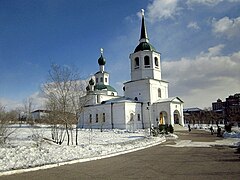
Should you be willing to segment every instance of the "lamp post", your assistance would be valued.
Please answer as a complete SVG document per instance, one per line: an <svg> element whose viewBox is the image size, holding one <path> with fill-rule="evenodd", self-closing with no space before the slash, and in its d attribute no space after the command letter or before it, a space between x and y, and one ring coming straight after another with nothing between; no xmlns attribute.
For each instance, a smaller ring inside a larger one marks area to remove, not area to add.
<svg viewBox="0 0 240 180"><path fill-rule="evenodd" d="M147 108L146 109L148 110L149 124L150 135L151 137L151 124L150 111L149 113L150 109L150 102L147 103Z"/></svg>

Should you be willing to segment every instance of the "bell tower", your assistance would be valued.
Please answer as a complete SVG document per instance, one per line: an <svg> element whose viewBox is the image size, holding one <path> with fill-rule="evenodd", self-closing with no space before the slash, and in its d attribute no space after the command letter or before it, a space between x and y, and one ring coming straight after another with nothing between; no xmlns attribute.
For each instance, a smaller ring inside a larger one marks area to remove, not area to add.
<svg viewBox="0 0 240 180"><path fill-rule="evenodd" d="M160 57L160 53L156 51L156 49L149 43L149 39L147 35L147 31L145 23L144 12L143 8L141 11L142 17L141 30L140 34L140 38L138 46L135 48L134 53L130 54L131 66L131 79L132 81L142 79L149 78L159 80L161 80L161 72Z"/></svg>
<svg viewBox="0 0 240 180"><path fill-rule="evenodd" d="M151 104L165 98L168 98L168 82L161 80L161 68L160 53L156 51L156 49L150 44L145 23L144 11L142 8L141 13L142 14L141 25L140 36L139 43L132 54L130 54L131 70L131 80L124 83L125 97L134 99L142 102L147 104Z"/></svg>

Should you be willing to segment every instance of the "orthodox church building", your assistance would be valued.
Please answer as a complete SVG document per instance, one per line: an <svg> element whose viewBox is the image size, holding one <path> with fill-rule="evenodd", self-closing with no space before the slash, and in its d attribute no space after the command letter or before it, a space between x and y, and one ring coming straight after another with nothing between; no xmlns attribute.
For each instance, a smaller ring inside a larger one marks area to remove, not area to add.
<svg viewBox="0 0 240 180"><path fill-rule="evenodd" d="M106 61L103 55L103 49L101 49L101 54L98 60L99 69L90 80L86 89L87 93L83 99L87 102L80 115L79 122L79 126L85 128L103 128L136 129L149 128L151 125L156 127L160 124L165 124L172 125L177 124L184 125L183 114L183 101L177 97L168 97L168 82L163 80L161 76L161 54L150 44L145 23L144 12L142 9L142 16L140 38L139 43L136 47L133 53L129 54L131 67L130 71L132 79L124 83L124 96L118 96L117 92L109 83L109 79L110 75L105 70Z"/></svg>

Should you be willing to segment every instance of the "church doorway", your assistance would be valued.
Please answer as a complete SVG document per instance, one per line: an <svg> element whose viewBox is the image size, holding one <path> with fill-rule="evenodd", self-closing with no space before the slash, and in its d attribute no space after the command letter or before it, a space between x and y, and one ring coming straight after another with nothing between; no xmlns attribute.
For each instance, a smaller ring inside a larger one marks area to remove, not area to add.
<svg viewBox="0 0 240 180"><path fill-rule="evenodd" d="M178 110L175 110L174 113L174 124L179 124L180 122L179 123L180 115L180 114Z"/></svg>
<svg viewBox="0 0 240 180"><path fill-rule="evenodd" d="M167 112L163 111L161 112L160 113L159 118L160 116L159 121L160 126L161 125L166 124L168 124L168 119Z"/></svg>

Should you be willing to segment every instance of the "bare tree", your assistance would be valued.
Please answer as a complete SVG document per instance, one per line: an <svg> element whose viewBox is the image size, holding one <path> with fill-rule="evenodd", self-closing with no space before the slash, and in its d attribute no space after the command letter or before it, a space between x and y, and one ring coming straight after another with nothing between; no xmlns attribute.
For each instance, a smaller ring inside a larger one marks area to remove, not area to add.
<svg viewBox="0 0 240 180"><path fill-rule="evenodd" d="M77 129L78 115L85 103L81 101L82 97L85 93L84 83L80 79L80 77L77 71L66 66L52 65L49 74L49 78L47 82L43 86L43 92L45 93L47 100L46 106L49 111L49 118L51 121L53 129L52 130L52 139L61 145L65 138L66 135L67 139L67 144L69 145L71 140L73 145L73 129L76 124L76 139L77 137ZM77 138L76 143L77 145Z"/></svg>
<svg viewBox="0 0 240 180"><path fill-rule="evenodd" d="M32 125L34 124L31 114L32 110L33 112L34 107L33 98L29 97L29 98L24 99L23 104L23 112L25 113L26 119L27 122Z"/></svg>
<svg viewBox="0 0 240 180"><path fill-rule="evenodd" d="M15 111L6 112L8 111L6 111L4 106L0 104L0 145L4 144L8 138L15 130L14 128L10 128L9 126L11 123L15 123L17 118Z"/></svg>

